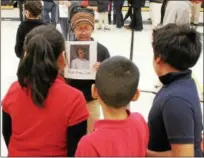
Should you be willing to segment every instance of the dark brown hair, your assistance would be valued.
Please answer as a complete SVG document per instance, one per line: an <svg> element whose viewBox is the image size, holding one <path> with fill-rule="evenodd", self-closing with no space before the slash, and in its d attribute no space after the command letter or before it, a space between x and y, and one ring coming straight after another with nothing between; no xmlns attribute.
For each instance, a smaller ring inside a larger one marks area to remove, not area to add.
<svg viewBox="0 0 204 158"><path fill-rule="evenodd" d="M17 73L19 83L22 88L26 88L26 90L31 92L32 99L34 103L38 106L42 107L44 106L44 102L48 94L48 92L58 75L58 71L57 61L60 55L65 49L64 39L63 39L62 35L55 27L51 26L42 25L33 29L26 37L24 45L26 53L25 57L24 57L19 66Z"/></svg>
<svg viewBox="0 0 204 158"><path fill-rule="evenodd" d="M24 7L25 5L25 10L27 10L31 13L33 17L35 17L39 16L42 12L43 8L42 3L40 0L35 0L31 1L33 0L28 0L27 2L26 0Z"/></svg>

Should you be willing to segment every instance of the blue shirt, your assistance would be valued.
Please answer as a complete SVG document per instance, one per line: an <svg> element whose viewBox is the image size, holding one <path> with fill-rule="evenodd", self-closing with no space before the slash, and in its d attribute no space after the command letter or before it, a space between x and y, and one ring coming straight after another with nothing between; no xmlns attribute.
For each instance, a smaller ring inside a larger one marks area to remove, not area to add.
<svg viewBox="0 0 204 158"><path fill-rule="evenodd" d="M164 86L158 93L153 101L153 105L150 111L148 118L148 123L150 132L149 149L155 151L166 151L171 150L170 144L194 144L195 152L195 156L202 156L201 147L201 143L202 119L201 106L197 89L196 85L194 81L191 76L192 73L191 70L187 70L188 71L170 73L164 76L160 77L160 81L162 82Z"/></svg>

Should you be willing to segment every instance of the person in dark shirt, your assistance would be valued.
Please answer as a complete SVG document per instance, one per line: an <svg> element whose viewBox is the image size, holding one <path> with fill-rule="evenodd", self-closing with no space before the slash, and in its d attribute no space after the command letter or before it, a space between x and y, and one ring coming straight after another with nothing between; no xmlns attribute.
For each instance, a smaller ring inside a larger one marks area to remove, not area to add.
<svg viewBox="0 0 204 158"><path fill-rule="evenodd" d="M15 157L28 157L32 156L37 157L41 156L48 157L52 156L63 157L67 156L72 157L74 156L77 145L82 136L86 135L87 121L89 115L84 96L80 91L70 86L65 82L64 78L59 75L59 72L63 71L66 65L65 56L65 43L62 35L55 27L43 25L33 29L27 36L25 43L25 47L26 51L24 57L20 63L17 74L18 80L11 85L2 102L3 116L3 134L8 150L8 156Z"/></svg>
<svg viewBox="0 0 204 158"><path fill-rule="evenodd" d="M80 6L76 6L71 13L71 26L77 41L88 41L93 40L91 37L92 34L94 29L94 11L85 7ZM70 85L78 89L83 92L84 95L88 104L88 108L89 110L90 116L88 120L88 132L92 131L94 122L95 120L99 119L100 115L100 109L98 103L95 99L92 98L91 91L91 86L96 82L93 80L83 80L69 79L68 82ZM106 47L99 43L97 43L97 59L96 70L100 63L101 62L110 57L109 51Z"/></svg>
<svg viewBox="0 0 204 158"><path fill-rule="evenodd" d="M150 133L149 144L147 154L147 156L163 157L170 156L176 157L181 156L187 157L202 156L201 147L201 133L203 128L202 123L202 119L201 106L197 88L192 76L192 71L189 69L196 64L200 56L202 48L201 38L199 33L188 25L183 25L169 24L164 27L153 31L154 69L163 85L153 101L153 104L148 117L148 122Z"/></svg>
<svg viewBox="0 0 204 158"><path fill-rule="evenodd" d="M26 20L21 22L17 31L16 39L15 50L16 56L21 59L23 58L24 54L24 50L23 46L26 35L34 28L43 24L43 22L40 18L43 9L42 2L40 1L26 1L25 4L25 11L24 13L26 17Z"/></svg>
<svg viewBox="0 0 204 158"><path fill-rule="evenodd" d="M98 0L97 3L98 1L97 6L97 10L99 14L99 19L98 28L96 29L101 30L103 27L104 29L105 30L110 30L108 20L108 14L110 2L109 0L103 1L105 0Z"/></svg>
<svg viewBox="0 0 204 158"><path fill-rule="evenodd" d="M132 18L130 23L129 26L128 26L125 28L131 29L135 31L142 31L143 29L142 13L141 8L142 10L142 6L143 8L145 4L145 0L130 0L130 4L133 12L132 13Z"/></svg>
<svg viewBox="0 0 204 158"><path fill-rule="evenodd" d="M113 0L113 6L115 11L116 21L116 27L120 29L121 28L125 25L124 24L122 10L124 4L124 0Z"/></svg>
<svg viewBox="0 0 204 158"><path fill-rule="evenodd" d="M43 15L44 23L46 24L50 24L54 26L56 26L57 21L56 19L57 15L56 17L57 11L57 5L54 0L43 0L44 4L43 11ZM50 16L51 14L51 18Z"/></svg>

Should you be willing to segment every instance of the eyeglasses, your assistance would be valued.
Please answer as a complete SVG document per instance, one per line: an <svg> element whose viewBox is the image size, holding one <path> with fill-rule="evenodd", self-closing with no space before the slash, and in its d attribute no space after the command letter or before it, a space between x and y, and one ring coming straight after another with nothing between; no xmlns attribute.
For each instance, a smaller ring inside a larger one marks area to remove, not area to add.
<svg viewBox="0 0 204 158"><path fill-rule="evenodd" d="M84 28L76 27L75 30L75 32L79 33L77 34L84 33L91 33L92 32L92 28L90 27Z"/></svg>

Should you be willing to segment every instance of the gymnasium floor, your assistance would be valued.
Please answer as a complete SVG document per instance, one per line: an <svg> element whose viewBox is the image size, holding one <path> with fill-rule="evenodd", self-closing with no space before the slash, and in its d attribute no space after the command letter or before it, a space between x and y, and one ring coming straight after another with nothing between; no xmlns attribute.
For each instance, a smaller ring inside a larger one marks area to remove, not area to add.
<svg viewBox="0 0 204 158"><path fill-rule="evenodd" d="M133 60L138 66L140 70L141 75L139 87L141 90L154 91L154 86L158 81L153 69L152 64L153 54L151 46L151 25L146 22L149 17L149 13L144 11L143 15L143 19L145 23L143 32L135 32L134 49L134 55ZM15 39L17 29L20 22L18 21L13 21L10 19L5 20L1 22L1 99L3 98L9 87L11 83L17 79L16 74L17 66L19 61L15 55L14 51ZM111 56L117 55L121 55L129 58L130 49L131 33L129 30L123 29L119 30L112 26L112 30L107 32L101 31L95 31L93 35L94 39L102 43L109 49ZM141 96L137 102L131 103L130 110L140 112L147 120L148 112L151 107L153 99L155 95L151 93L146 93L142 92ZM203 52L197 64L193 69L193 71L200 93L204 91L202 90L203 84ZM6 17L17 18L19 14L18 9L12 10L1 10L1 17ZM1 133L1 156L7 156L7 149L4 142L3 138ZM203 35L203 26L199 26L198 31ZM200 20L203 24L203 15L201 15ZM96 18L97 20L97 13Z"/></svg>

